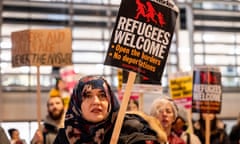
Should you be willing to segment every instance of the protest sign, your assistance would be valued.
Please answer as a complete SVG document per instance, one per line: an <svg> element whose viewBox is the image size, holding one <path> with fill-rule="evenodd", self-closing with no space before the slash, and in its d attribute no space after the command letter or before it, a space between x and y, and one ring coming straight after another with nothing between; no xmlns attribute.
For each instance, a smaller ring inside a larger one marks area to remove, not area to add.
<svg viewBox="0 0 240 144"><path fill-rule="evenodd" d="M67 29L46 29L26 30L14 32L13 31L11 35L12 45L12 65L13 67L24 66L30 66L47 65L58 66L71 65L72 63L72 45L71 41L72 41L70 29L66 28Z"/></svg>
<svg viewBox="0 0 240 144"><path fill-rule="evenodd" d="M167 58L175 26L177 15L178 17L178 9L173 2L169 1L145 0L122 0L121 4L114 29L112 35L110 42L109 48L107 54L104 64L118 67L141 74L155 81L161 81L161 78Z"/></svg>
<svg viewBox="0 0 240 144"><path fill-rule="evenodd" d="M168 79L169 81L169 92L172 98L176 104L184 107L184 109L185 107L187 112L188 126L188 131L192 133L193 132L192 121L192 113L191 109L192 105L192 76L191 72L175 72L177 73L170 74Z"/></svg>
<svg viewBox="0 0 240 144"><path fill-rule="evenodd" d="M188 109L191 108L192 104L192 74L189 72L176 72L178 73L170 74L169 75L169 92L174 101L178 104L183 106Z"/></svg>
<svg viewBox="0 0 240 144"><path fill-rule="evenodd" d="M117 17L115 26L113 30L112 35L104 64L124 69L129 71L128 82L127 80L126 88L113 133L113 135L110 143L115 144L117 143L123 119L131 92L136 75L138 73L149 78L151 80L157 81L161 81L161 78L167 58L179 10L176 6L171 0L167 1L149 0L122 0L120 6Z"/></svg>
<svg viewBox="0 0 240 144"><path fill-rule="evenodd" d="M210 144L210 138L211 118L211 113L216 114L216 113L220 113L221 109L222 95L221 74L219 68L218 68L214 66L198 66L194 68L193 77L193 90L192 107L192 111L195 112L205 113L206 114L205 119L205 144Z"/></svg>
<svg viewBox="0 0 240 144"><path fill-rule="evenodd" d="M220 113L221 109L222 95L221 73L219 69L219 68L211 66L199 66L194 69L193 76L193 91L192 106L192 110L193 112L210 113Z"/></svg>
<svg viewBox="0 0 240 144"><path fill-rule="evenodd" d="M14 32L11 33L12 49L12 67L29 66L37 66L37 101L36 99L37 107L37 114L38 126L41 130L41 98L40 93L41 95L40 78L40 65L45 65L58 66L58 67L72 64L72 46L71 40L72 42L71 30L67 28L63 29L38 29L32 30L32 29Z"/></svg>

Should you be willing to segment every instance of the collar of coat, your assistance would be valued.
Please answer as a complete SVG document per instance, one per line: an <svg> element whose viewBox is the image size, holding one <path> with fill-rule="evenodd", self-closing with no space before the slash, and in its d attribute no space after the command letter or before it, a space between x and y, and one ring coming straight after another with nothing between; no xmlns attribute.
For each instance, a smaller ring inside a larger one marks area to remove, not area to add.
<svg viewBox="0 0 240 144"><path fill-rule="evenodd" d="M158 119L152 116L146 114L140 111L129 111L125 113L128 114L132 114L137 115L144 119L147 122L151 129L157 133L157 137L159 142L161 143L162 142L167 142L167 136L161 124Z"/></svg>

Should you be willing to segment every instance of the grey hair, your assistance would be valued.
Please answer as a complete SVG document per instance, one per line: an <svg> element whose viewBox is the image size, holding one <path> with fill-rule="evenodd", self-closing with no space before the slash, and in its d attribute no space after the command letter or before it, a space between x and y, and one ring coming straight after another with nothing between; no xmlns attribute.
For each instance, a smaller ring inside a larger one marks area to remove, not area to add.
<svg viewBox="0 0 240 144"><path fill-rule="evenodd" d="M178 115L178 108L174 101L170 98L166 97L167 98L158 98L154 100L151 106L150 111L150 115L155 117L159 114L159 110L162 105L163 104L170 103L172 107L174 114L174 119L176 119Z"/></svg>

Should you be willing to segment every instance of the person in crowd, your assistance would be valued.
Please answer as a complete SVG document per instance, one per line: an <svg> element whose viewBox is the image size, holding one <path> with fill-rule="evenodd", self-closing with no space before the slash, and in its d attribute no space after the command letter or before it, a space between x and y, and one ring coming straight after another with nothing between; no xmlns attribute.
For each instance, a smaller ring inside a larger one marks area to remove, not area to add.
<svg viewBox="0 0 240 144"><path fill-rule="evenodd" d="M186 108L182 106L178 106L178 115L173 125L173 129L176 134L182 139L184 140L186 144L201 144L201 143L198 137L193 133L191 133L187 131L188 127L188 114Z"/></svg>
<svg viewBox="0 0 240 144"><path fill-rule="evenodd" d="M137 99L130 99L128 104L127 109L129 111L135 111L139 110L139 104Z"/></svg>
<svg viewBox="0 0 240 144"><path fill-rule="evenodd" d="M64 107L66 111L67 109L69 104L70 98L70 94L67 89L66 86L65 81L64 81L60 78L56 78L56 80L55 87L50 90L49 95L50 97L59 96L59 94L62 98L64 103Z"/></svg>
<svg viewBox="0 0 240 144"><path fill-rule="evenodd" d="M165 98L158 98L154 100L151 106L150 111L150 115L151 115L157 118L160 122L163 128L167 135L168 139L168 143L171 144L185 144L185 142L172 131L172 126L175 121L177 117L178 112L178 108L176 104L175 104L173 100L167 97L163 97Z"/></svg>
<svg viewBox="0 0 240 144"><path fill-rule="evenodd" d="M231 144L240 144L240 112L239 115L237 119L237 123L234 125L233 126L230 132L229 139L230 137Z"/></svg>
<svg viewBox="0 0 240 144"><path fill-rule="evenodd" d="M65 127L60 130L55 140L54 144L76 144L80 143L93 144L108 144L110 143L114 127L120 106L117 98L111 88L109 84L103 77L99 76L85 76L79 80L72 93L69 107L65 117ZM128 130L122 128L119 137L118 144L133 144L150 142L152 144L157 144L165 140L166 142L166 136L164 132L157 123L153 129L147 121L147 120L151 119L147 117L143 118L141 114L132 114L128 113L130 114L126 114L123 123L122 127L128 128ZM141 137L137 137L135 136L141 133Z"/></svg>
<svg viewBox="0 0 240 144"><path fill-rule="evenodd" d="M230 144L229 138L226 132L225 128L225 124L220 120L216 117L216 114L210 114L200 113L200 119L193 124L194 133L198 136L201 142L201 143L205 143L205 121L207 116L209 117L210 121L210 144Z"/></svg>
<svg viewBox="0 0 240 144"><path fill-rule="evenodd" d="M18 130L14 128L10 128L9 130L8 128L8 132L11 139L10 140L10 144L26 144L26 141L25 140L20 138L19 130Z"/></svg>
<svg viewBox="0 0 240 144"><path fill-rule="evenodd" d="M166 144L167 142L167 136L161 124L158 119L152 116L148 115L141 111L128 111L125 116L123 125L122 126L119 139L118 144Z"/></svg>
<svg viewBox="0 0 240 144"><path fill-rule="evenodd" d="M3 128L0 126L0 142L3 144L10 144L10 143L9 139L8 139L6 134Z"/></svg>
<svg viewBox="0 0 240 144"><path fill-rule="evenodd" d="M31 142L31 144L53 144L54 141L59 129L64 127L64 115L65 111L64 110L64 106L62 98L59 96L55 96L53 97L49 97L49 98L47 102L47 107L48 113L44 121L43 126L43 127L36 131L33 138Z"/></svg>

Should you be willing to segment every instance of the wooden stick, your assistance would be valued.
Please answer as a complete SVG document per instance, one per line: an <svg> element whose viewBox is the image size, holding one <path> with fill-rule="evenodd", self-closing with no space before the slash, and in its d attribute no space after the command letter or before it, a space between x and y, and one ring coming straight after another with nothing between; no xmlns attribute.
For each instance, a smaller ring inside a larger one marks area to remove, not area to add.
<svg viewBox="0 0 240 144"><path fill-rule="evenodd" d="M39 94L41 94L40 79L40 67L38 64L37 69L37 114L38 128L41 129L41 95Z"/></svg>
<svg viewBox="0 0 240 144"><path fill-rule="evenodd" d="M205 144L210 144L210 127L211 127L209 114L206 115L206 119L205 120L206 122L205 125L206 123L205 128Z"/></svg>
<svg viewBox="0 0 240 144"><path fill-rule="evenodd" d="M194 133L193 130L192 117L192 109L190 108L187 109L188 117L188 132L190 133Z"/></svg>
<svg viewBox="0 0 240 144"><path fill-rule="evenodd" d="M126 86L125 92L124 93L122 102L120 108L117 118L114 128L114 131L113 131L111 139L110 144L117 144L119 137L119 136L121 129L124 118L125 113L127 108L128 102L130 98L132 87L133 87L136 76L136 74L137 73L129 71L131 72L129 72L128 80Z"/></svg>
<svg viewBox="0 0 240 144"><path fill-rule="evenodd" d="M140 92L139 98L138 99L139 105L139 109L140 111L144 111L144 103L143 96L143 92Z"/></svg>

